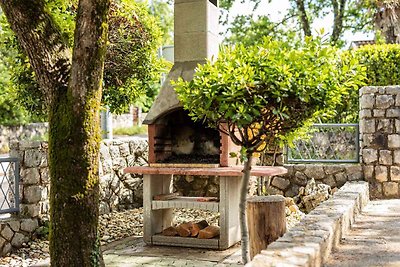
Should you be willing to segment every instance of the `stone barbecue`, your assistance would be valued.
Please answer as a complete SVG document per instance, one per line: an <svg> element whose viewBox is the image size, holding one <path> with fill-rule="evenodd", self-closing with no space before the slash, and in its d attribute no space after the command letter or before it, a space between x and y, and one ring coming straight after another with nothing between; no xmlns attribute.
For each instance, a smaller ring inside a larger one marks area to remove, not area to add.
<svg viewBox="0 0 400 267"><path fill-rule="evenodd" d="M237 152L238 148L232 142L229 136L214 129L208 128L202 122L193 122L183 109L170 82L181 77L187 81L192 79L196 66L217 55L218 51L218 24L219 12L216 0L175 0L174 9L174 64L162 86L159 94L144 121L148 126L149 158L149 167L129 167L125 169L125 173L143 173L144 241L149 245L164 245L221 249L226 249L240 241L239 214L239 199L242 170L235 158L229 157L230 152ZM201 209L220 213L219 226L211 226L215 234L203 239L201 234L197 237L189 237L175 234L172 224L173 218L173 212L175 208ZM203 176L215 176L219 178L220 190L218 198L193 197L179 196L172 192L173 186L173 175L192 175L199 179ZM284 174L286 169L279 167L253 167L252 175L268 176Z"/></svg>

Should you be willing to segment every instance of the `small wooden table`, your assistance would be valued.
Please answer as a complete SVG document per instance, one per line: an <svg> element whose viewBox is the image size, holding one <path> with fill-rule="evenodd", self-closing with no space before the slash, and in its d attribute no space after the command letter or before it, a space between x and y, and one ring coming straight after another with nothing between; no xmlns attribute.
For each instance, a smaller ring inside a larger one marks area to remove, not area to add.
<svg viewBox="0 0 400 267"><path fill-rule="evenodd" d="M225 167L201 168L175 167L158 167L136 166L123 169L125 173L135 173L144 175L143 190L144 224L144 242L151 245L164 245L190 247L210 248L224 250L237 243L240 239L239 208L240 184L243 166ZM220 236L212 239L200 239L187 237L171 236L164 236L160 234L162 230L171 226L173 217L173 208L202 209L220 213ZM179 199L161 201L152 199L155 195L172 193L173 187L172 181L173 175L214 176L218 176L220 180L219 202L198 202L195 197L186 197ZM284 167L257 166L253 166L251 172L251 176L267 176L282 175L288 172Z"/></svg>

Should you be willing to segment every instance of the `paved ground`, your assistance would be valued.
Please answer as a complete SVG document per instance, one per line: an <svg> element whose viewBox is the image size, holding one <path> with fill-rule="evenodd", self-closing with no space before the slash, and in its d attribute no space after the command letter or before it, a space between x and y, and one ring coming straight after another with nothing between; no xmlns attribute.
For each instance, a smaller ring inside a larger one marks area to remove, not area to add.
<svg viewBox="0 0 400 267"><path fill-rule="evenodd" d="M119 241L119 244L112 243L112 246L106 247L103 255L107 267L129 267L144 266L148 267L153 266L171 266L178 267L182 266L205 267L236 267L243 266L237 263L240 261L239 245L224 251L186 248L159 246L146 246L143 242L141 237L132 237Z"/></svg>
<svg viewBox="0 0 400 267"><path fill-rule="evenodd" d="M344 267L348 266L355 267L400 267L400 199L388 200L371 201L360 215L356 218L356 222L353 226L351 231L342 241L338 248L332 255L325 267Z"/></svg>

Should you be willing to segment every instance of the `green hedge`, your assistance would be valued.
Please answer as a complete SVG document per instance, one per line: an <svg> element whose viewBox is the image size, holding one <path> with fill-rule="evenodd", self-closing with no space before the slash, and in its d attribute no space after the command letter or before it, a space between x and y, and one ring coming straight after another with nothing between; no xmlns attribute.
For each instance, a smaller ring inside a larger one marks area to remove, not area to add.
<svg viewBox="0 0 400 267"><path fill-rule="evenodd" d="M366 84L370 86L400 85L400 70L399 66L400 62L400 44L383 44L381 45L367 45L351 51L360 62L360 63L366 67L366 71L367 77Z"/></svg>

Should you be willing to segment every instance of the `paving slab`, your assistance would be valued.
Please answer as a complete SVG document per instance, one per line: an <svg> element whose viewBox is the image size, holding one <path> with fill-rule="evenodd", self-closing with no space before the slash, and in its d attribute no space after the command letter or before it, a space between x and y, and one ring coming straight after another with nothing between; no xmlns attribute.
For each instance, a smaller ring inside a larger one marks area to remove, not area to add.
<svg viewBox="0 0 400 267"><path fill-rule="evenodd" d="M146 267L157 266L172 266L177 267L181 266L188 267L236 267L243 266L240 262L241 258L240 253L240 246L236 245L226 250L221 251L217 250L161 246L150 246L145 244L142 237L129 237L113 243L109 244L103 248L103 255L106 266L115 267L123 267L127 266L131 267L142 266Z"/></svg>
<svg viewBox="0 0 400 267"><path fill-rule="evenodd" d="M394 199L392 200L375 200L370 202L356 218L355 223L351 229L331 255L328 261L326 262L325 267L374 267L378 266L383 267L400 267L400 199Z"/></svg>

